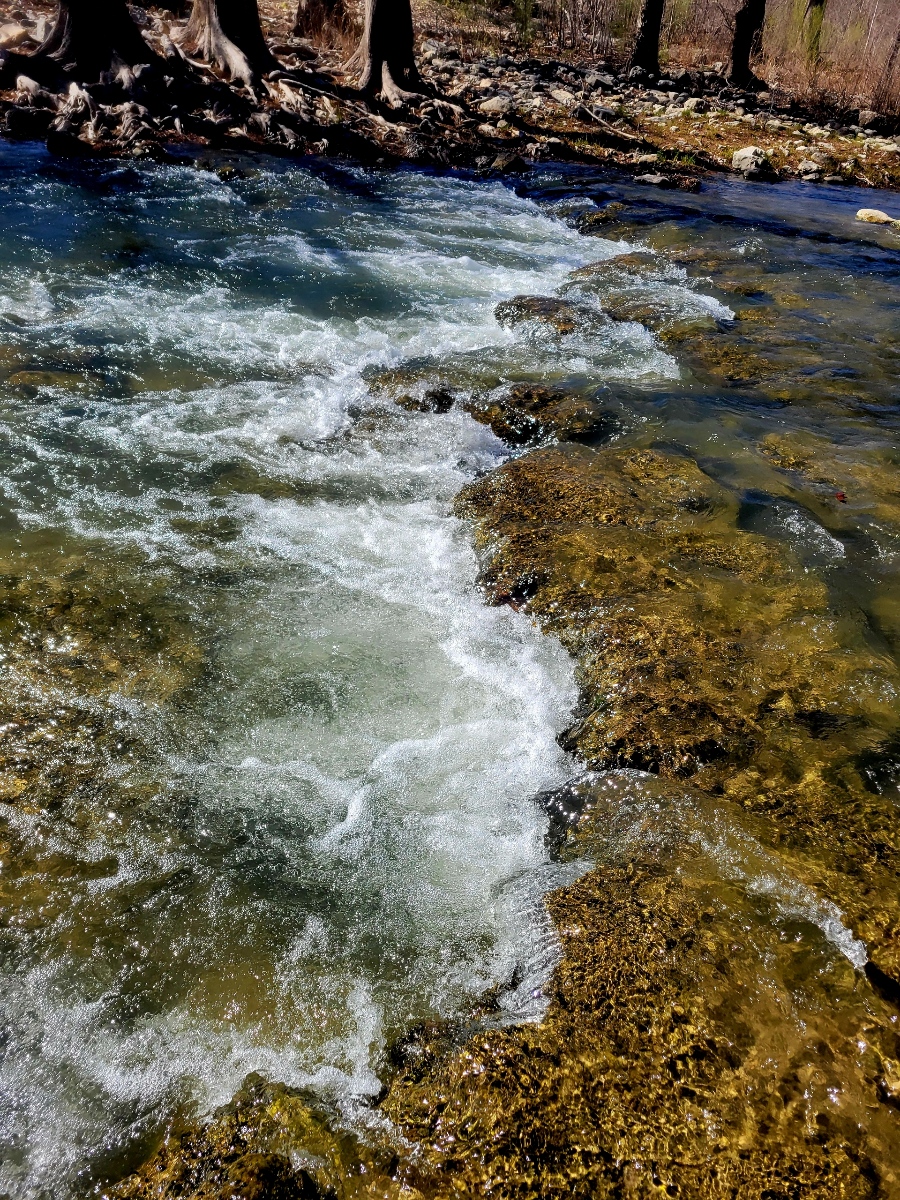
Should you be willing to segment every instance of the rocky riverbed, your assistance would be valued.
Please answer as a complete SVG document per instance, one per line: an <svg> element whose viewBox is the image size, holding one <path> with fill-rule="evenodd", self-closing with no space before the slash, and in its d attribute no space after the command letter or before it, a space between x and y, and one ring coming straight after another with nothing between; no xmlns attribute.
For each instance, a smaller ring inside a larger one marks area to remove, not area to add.
<svg viewBox="0 0 900 1200"><path fill-rule="evenodd" d="M896 549L900 528L896 474L896 336L880 304L895 292L897 254L876 230L860 229L816 199L816 240L796 239L789 201L761 227L741 215L738 195L695 211L622 193L603 224L588 224L598 255L551 290L512 297L496 306L495 320L519 339L519 364L498 363L490 354L422 355L367 373L370 390L429 428L465 411L508 443L510 456L457 493L455 512L472 525L488 604L529 617L573 655L581 701L560 741L585 768L579 776L539 796L553 858L579 867L579 877L545 898L562 947L539 1022L511 1024L494 992L451 1021L423 1021L393 1043L378 1115L361 1137L317 1094L254 1077L208 1123L177 1125L154 1157L107 1196L124 1198L249 1195L372 1197L690 1197L892 1198L900 1194L896 1163L900 1093L897 781ZM638 327L679 362L678 380L591 381L584 354ZM583 225L589 184L547 179L540 199ZM524 364L537 347L562 354L539 379ZM854 269L866 271L864 291L849 282Z"/></svg>

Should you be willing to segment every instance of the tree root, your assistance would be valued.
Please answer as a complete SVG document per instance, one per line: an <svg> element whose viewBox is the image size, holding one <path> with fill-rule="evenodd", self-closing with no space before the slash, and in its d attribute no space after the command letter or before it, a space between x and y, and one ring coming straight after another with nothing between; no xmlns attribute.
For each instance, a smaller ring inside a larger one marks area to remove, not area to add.
<svg viewBox="0 0 900 1200"><path fill-rule="evenodd" d="M225 10L228 20L224 19L220 0L196 0L188 23L182 38L182 44L187 53L218 69L229 81L243 85L255 94L261 75L279 68L279 64L269 50L262 35L255 3L246 8L241 3L229 5Z"/></svg>

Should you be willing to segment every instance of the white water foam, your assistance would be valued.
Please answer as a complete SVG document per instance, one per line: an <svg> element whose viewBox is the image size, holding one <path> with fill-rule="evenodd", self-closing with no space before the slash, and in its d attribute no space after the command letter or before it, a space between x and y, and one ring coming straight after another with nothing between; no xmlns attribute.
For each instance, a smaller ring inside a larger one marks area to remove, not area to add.
<svg viewBox="0 0 900 1200"><path fill-rule="evenodd" d="M555 741L576 697L568 657L520 615L483 606L469 534L448 507L458 488L505 453L499 441L461 412L413 416L371 396L362 371L417 356L462 356L499 378L512 371L580 372L593 379L674 373L674 364L642 330L613 328L607 340L572 350L498 327L493 305L519 292L548 293L600 249L501 187L401 176L364 197L292 171L231 188L201 173L172 168L147 174L128 218L144 261L97 275L97 256L121 218L122 199L74 197L64 184L39 184L40 228L78 212L78 252L12 255L0 286L23 320L12 336L25 348L60 347L114 381L75 396L51 382L38 408L9 399L2 413L3 493L25 532L55 526L106 550L129 573L137 553L147 579L166 579L174 603L197 612L212 652L207 681L177 718L146 711L134 698L112 698L125 725L153 738L160 776L155 802L135 809L114 796L139 767L113 762L91 821L12 815L22 839L35 847L37 877L55 917L48 925L26 889L5 982L6 1055L0 1070L0 1189L17 1198L65 1195L119 1162L135 1139L180 1100L206 1111L230 1096L248 1071L316 1088L349 1111L379 1089L386 1043L418 1018L456 1013L489 988L501 988L500 1019L537 1017L557 946L539 898L565 876L545 858L543 820L531 798L571 770ZM173 383L149 392L138 382L148 363ZM64 880L53 873L60 858L75 865ZM219 484L236 473L248 488Z"/></svg>

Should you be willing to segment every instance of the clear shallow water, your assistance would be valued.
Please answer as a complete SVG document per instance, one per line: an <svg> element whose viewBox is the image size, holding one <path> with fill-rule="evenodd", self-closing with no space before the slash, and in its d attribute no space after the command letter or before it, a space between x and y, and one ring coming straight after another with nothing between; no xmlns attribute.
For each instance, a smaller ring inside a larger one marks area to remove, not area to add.
<svg viewBox="0 0 900 1200"><path fill-rule="evenodd" d="M353 173L324 179L307 170L262 169L231 183L188 167L138 171L126 165L65 174L36 151L2 148L0 165L0 321L5 373L0 414L1 539L13 621L7 630L8 736L41 746L7 755L3 1056L0 1072L0 1190L13 1196L62 1195L120 1167L179 1104L205 1111L228 1098L249 1070L315 1088L348 1110L379 1091L385 1045L414 1020L452 1013L499 986L501 1015L535 1016L556 949L539 896L566 876L547 860L535 793L572 773L555 741L575 700L569 659L522 616L483 607L467 532L449 511L458 487L506 453L493 434L464 415L416 417L370 396L363 371L418 356L455 356L495 372L572 369L555 348L517 338L493 321L495 303L519 292L552 290L597 248L505 188L409 175L373 181ZM674 362L636 325L577 355L576 370L632 376L675 374Z"/></svg>
<svg viewBox="0 0 900 1200"><path fill-rule="evenodd" d="M461 485L501 461L507 448L464 413L410 414L369 391L372 368L438 362L467 388L532 377L607 390L626 436L675 440L748 497L746 525L788 540L862 604L891 593L893 561L864 549L821 509L760 491L760 470L734 452L772 413L755 402L700 386L642 325L621 322L564 341L495 323L495 303L520 293L553 295L573 269L630 248L629 240L584 239L551 211L494 183L261 166L231 183L188 167L89 166L73 175L31 149L0 147L0 545L5 677L2 888L3 1056L0 1066L0 1191L14 1197L65 1196L140 1160L142 1145L176 1109L209 1111L254 1070L332 1098L352 1119L381 1088L387 1045L414 1021L457 1013L491 988L500 989L500 1020L536 1016L557 951L539 897L579 868L548 861L537 794L576 771L555 743L576 699L569 659L523 615L482 605L468 533L449 508ZM735 301L676 267L643 278L654 304L727 318ZM803 895L805 939L829 962L849 938L831 901ZM790 260L790 271L832 270L816 251ZM788 918L798 909L788 872L776 889ZM739 877L782 870L742 854ZM868 564L865 576L847 578L847 555Z"/></svg>

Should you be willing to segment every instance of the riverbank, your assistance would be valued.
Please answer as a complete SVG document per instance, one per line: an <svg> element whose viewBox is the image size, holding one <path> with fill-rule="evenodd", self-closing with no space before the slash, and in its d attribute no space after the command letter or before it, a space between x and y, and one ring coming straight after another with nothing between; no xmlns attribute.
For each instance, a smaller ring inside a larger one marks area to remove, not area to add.
<svg viewBox="0 0 900 1200"><path fill-rule="evenodd" d="M42 139L57 156L120 156L165 158L191 149L338 156L370 165L415 165L517 171L544 160L601 163L661 187L692 188L705 173L735 172L751 179L794 178L880 188L900 188L900 140L877 114L804 114L788 94L733 90L716 70L677 72L675 78L649 79L619 72L602 62L580 63L479 53L461 42L421 36L417 52L428 95L401 110L362 100L343 71L340 53L291 37L284 13L269 16L270 46L285 69L270 75L257 95L228 86L199 64L189 64L177 49L178 25L165 10L147 9L143 34L165 65L167 83L154 71L84 88L28 78L20 59L4 73L0 62L0 129L13 139ZM28 17L5 25L8 53L21 54L34 47L47 16L37 7Z"/></svg>

